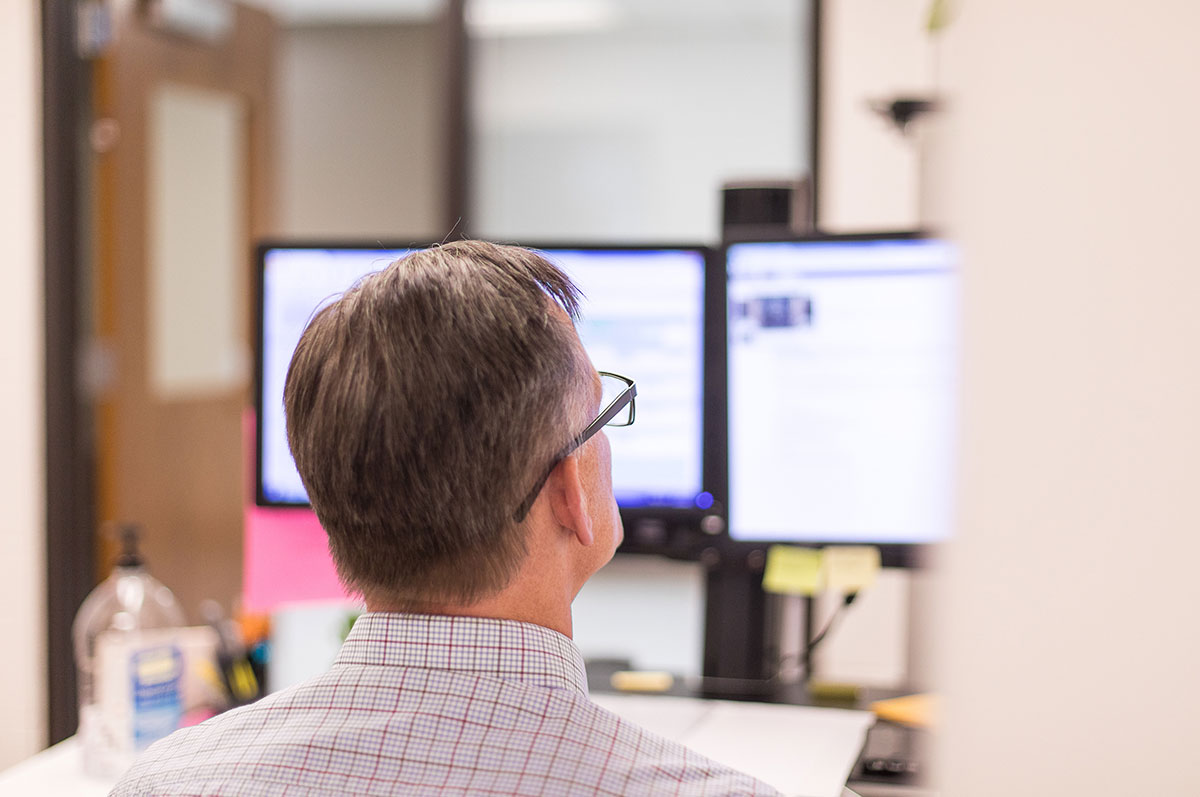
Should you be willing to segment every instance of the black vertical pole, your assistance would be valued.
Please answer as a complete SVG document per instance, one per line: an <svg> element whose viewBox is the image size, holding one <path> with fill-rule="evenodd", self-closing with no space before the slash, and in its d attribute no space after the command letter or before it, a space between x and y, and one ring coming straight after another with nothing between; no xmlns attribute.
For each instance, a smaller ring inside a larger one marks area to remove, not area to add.
<svg viewBox="0 0 1200 797"><path fill-rule="evenodd" d="M803 631L800 638L802 646L801 650L803 674L803 679L806 683L811 680L813 668L812 644L814 637L815 605L816 601L813 596L804 596L803 601Z"/></svg>
<svg viewBox="0 0 1200 797"><path fill-rule="evenodd" d="M720 554L710 548L701 558L707 568L706 587L705 636L703 674L706 678L760 680L767 675L765 664L766 630L766 597L762 587L761 556L729 551Z"/></svg>
<svg viewBox="0 0 1200 797"><path fill-rule="evenodd" d="M56 743L77 731L76 677L70 630L76 611L95 581L91 413L78 385L83 249L80 192L83 171L81 154L88 94L86 66L76 52L75 3L42 0L44 217L46 498L48 722L49 743Z"/></svg>
<svg viewBox="0 0 1200 797"><path fill-rule="evenodd" d="M470 145L469 92L469 42L465 22L465 0L448 0L445 7L446 21L446 45L447 82L445 96L447 105L445 114L447 150L445 154L446 171L442 234L456 238L466 236L471 225L468 216L470 203L469 192Z"/></svg>
<svg viewBox="0 0 1200 797"><path fill-rule="evenodd" d="M812 13L808 22L810 26L810 57L809 72L811 80L811 99L809 111L810 145L809 160L811 172L811 209L810 216L814 230L821 230L820 201L822 182L820 159L822 154L820 129L822 94L823 34L823 0L812 0Z"/></svg>

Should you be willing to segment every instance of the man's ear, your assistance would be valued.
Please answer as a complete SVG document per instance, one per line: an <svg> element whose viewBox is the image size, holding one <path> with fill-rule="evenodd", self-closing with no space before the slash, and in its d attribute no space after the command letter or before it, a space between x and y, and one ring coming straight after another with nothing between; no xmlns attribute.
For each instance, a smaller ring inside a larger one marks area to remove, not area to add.
<svg viewBox="0 0 1200 797"><path fill-rule="evenodd" d="M565 458L556 466L548 481L551 508L554 516L559 525L572 531L581 544L589 547L594 541L591 517L588 508L588 503L577 456L572 455Z"/></svg>

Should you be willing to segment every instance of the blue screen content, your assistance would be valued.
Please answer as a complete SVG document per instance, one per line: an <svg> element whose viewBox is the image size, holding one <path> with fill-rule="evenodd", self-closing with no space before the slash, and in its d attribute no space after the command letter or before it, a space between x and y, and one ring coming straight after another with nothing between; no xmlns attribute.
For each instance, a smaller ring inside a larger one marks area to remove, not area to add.
<svg viewBox="0 0 1200 797"><path fill-rule="evenodd" d="M540 250L571 277L583 294L577 331L596 368L620 373L638 381L635 425L607 431L612 451L614 493L621 508L708 507L713 499L703 488L703 377L705 252L701 249L565 249ZM266 251L263 262L261 379L262 383L260 474L263 499L269 504L306 505L308 498L288 448L282 402L286 372L301 333L315 312L366 275L380 270L408 252L403 250L279 248Z"/></svg>
<svg viewBox="0 0 1200 797"><path fill-rule="evenodd" d="M612 453L613 491L621 508L709 508L713 500L703 487L703 419L705 252L699 249L545 249L542 253L569 275L583 294L577 330L595 368L628 376L637 382L636 419L632 426L606 430Z"/></svg>
<svg viewBox="0 0 1200 797"><path fill-rule="evenodd" d="M729 524L731 538L746 541L928 543L944 539L950 530L956 418L957 308L956 255L952 245L934 239L886 239L734 244L727 250L727 301Z"/></svg>

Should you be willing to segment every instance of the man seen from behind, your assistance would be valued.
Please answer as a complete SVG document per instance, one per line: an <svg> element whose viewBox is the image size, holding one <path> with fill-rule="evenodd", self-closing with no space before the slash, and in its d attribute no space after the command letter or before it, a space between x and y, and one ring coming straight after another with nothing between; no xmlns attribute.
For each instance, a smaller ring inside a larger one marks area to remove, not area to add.
<svg viewBox="0 0 1200 797"><path fill-rule="evenodd" d="M766 795L776 790L618 718L589 700L582 656L572 641L571 603L587 579L610 560L623 534L612 490L609 445L603 426L631 422L637 389L629 378L596 372L573 329L578 293L564 273L532 251L465 240L415 253L368 277L317 313L301 338L288 373L284 399L290 447L344 584L361 594L368 611L357 620L331 669L320 677L180 732L152 746L120 783L114 795L469 795Z"/></svg>

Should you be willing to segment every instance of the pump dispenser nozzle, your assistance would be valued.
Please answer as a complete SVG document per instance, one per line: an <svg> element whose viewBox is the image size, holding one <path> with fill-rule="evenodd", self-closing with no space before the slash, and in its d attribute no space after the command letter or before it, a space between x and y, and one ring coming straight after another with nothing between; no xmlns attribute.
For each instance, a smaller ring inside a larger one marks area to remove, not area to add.
<svg viewBox="0 0 1200 797"><path fill-rule="evenodd" d="M118 531L121 543L121 552L114 563L118 567L139 567L144 564L144 560L139 550L139 541L141 533L140 527L133 523L122 523Z"/></svg>

